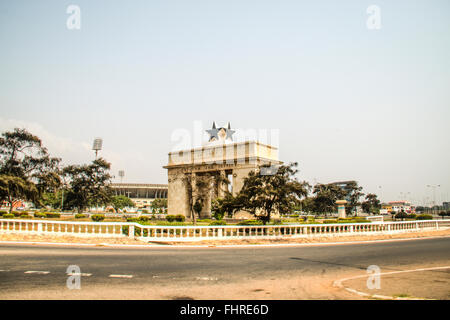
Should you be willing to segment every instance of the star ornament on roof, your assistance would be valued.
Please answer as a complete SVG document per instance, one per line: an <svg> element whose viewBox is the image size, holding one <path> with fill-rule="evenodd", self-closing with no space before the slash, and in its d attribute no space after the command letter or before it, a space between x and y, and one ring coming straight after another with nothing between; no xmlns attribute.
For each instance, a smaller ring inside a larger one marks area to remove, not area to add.
<svg viewBox="0 0 450 320"><path fill-rule="evenodd" d="M228 139L232 141L233 140L232 136L235 132L235 130L231 130L230 122L229 121L227 126L226 133L226 140L228 140Z"/></svg>
<svg viewBox="0 0 450 320"><path fill-rule="evenodd" d="M228 141L233 141L232 135L235 133L235 130L231 130L230 122L228 122L227 128L222 127L218 128L217 129L216 125L215 121L214 121L211 129L205 131L210 135L209 142L218 141L225 141L230 140Z"/></svg>
<svg viewBox="0 0 450 320"><path fill-rule="evenodd" d="M210 135L209 141L214 141L219 140L219 138L218 134L219 130L216 127L216 125L214 121L211 129L205 131Z"/></svg>

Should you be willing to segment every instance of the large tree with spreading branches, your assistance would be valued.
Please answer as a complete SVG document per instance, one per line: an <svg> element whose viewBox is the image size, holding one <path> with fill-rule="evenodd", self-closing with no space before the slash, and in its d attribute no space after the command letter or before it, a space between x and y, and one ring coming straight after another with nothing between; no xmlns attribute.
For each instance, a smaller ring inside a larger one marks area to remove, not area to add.
<svg viewBox="0 0 450 320"><path fill-rule="evenodd" d="M32 201L38 204L43 193L48 192L54 192L61 184L59 165L61 159L51 157L39 138L29 132L25 129L16 128L12 131L4 132L0 138L0 200L9 202L11 212L15 201L19 200Z"/></svg>

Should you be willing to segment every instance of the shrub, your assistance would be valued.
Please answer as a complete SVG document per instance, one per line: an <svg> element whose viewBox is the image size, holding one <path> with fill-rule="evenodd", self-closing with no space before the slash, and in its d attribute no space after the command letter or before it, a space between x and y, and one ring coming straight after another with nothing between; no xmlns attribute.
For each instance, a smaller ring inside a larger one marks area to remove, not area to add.
<svg viewBox="0 0 450 320"><path fill-rule="evenodd" d="M99 222L104 220L105 218L106 217L102 214L93 214L92 216L91 214L91 219L96 222Z"/></svg>
<svg viewBox="0 0 450 320"><path fill-rule="evenodd" d="M186 226L186 223L182 222L173 221L173 222L164 221L160 221L155 225L162 226Z"/></svg>
<svg viewBox="0 0 450 320"><path fill-rule="evenodd" d="M214 220L208 219L197 219L197 222L200 223L210 223ZM220 218L219 220L221 220Z"/></svg>
<svg viewBox="0 0 450 320"><path fill-rule="evenodd" d="M24 219L32 219L32 216L27 214L23 214L19 216L21 217L19 218Z"/></svg>
<svg viewBox="0 0 450 320"><path fill-rule="evenodd" d="M172 222L175 221L176 217L175 219L176 216L172 215L168 215L167 214L166 219L168 222Z"/></svg>
<svg viewBox="0 0 450 320"><path fill-rule="evenodd" d="M402 211L401 211L396 214L395 215L395 219L402 219L402 220L406 218L408 218L408 214L406 212Z"/></svg>
<svg viewBox="0 0 450 320"><path fill-rule="evenodd" d="M213 221L208 225L212 226L219 225L226 225L226 221L222 220L215 220L217 221Z"/></svg>
<svg viewBox="0 0 450 320"><path fill-rule="evenodd" d="M20 217L23 213L24 212L15 211L10 212L16 217Z"/></svg>
<svg viewBox="0 0 450 320"><path fill-rule="evenodd" d="M3 218L7 219L14 218L14 214L10 213L5 213L7 214L3 214Z"/></svg>
<svg viewBox="0 0 450 320"><path fill-rule="evenodd" d="M145 216L140 216L142 217L139 217L138 221L141 222L143 222L144 223L149 221L149 217Z"/></svg>
<svg viewBox="0 0 450 320"><path fill-rule="evenodd" d="M412 219L416 219L417 217L417 215L415 214L409 214L408 218Z"/></svg>
<svg viewBox="0 0 450 320"><path fill-rule="evenodd" d="M46 214L44 213L39 212L35 212L34 215L35 218L46 218Z"/></svg>
<svg viewBox="0 0 450 320"><path fill-rule="evenodd" d="M262 221L256 220L245 220L243 221L238 223L237 225L262 225L263 223Z"/></svg>
<svg viewBox="0 0 450 320"><path fill-rule="evenodd" d="M143 214L148 214L149 212L149 210L145 209L143 210L142 211Z"/></svg>
<svg viewBox="0 0 450 320"><path fill-rule="evenodd" d="M338 221L336 220L324 220L323 223L326 224L331 224L338 223Z"/></svg>
<svg viewBox="0 0 450 320"><path fill-rule="evenodd" d="M7 214L9 213L6 211L0 211L0 216L4 216L2 215Z"/></svg>
<svg viewBox="0 0 450 320"><path fill-rule="evenodd" d="M82 214L78 213L80 214L75 214L75 217L76 219L87 218L87 215L86 214Z"/></svg>
<svg viewBox="0 0 450 320"><path fill-rule="evenodd" d="M422 215L419 215L415 218L418 220L431 220L433 219L432 215L424 214L420 214Z"/></svg>
<svg viewBox="0 0 450 320"><path fill-rule="evenodd" d="M45 214L47 218L60 218L60 213L48 212L43 213Z"/></svg>
<svg viewBox="0 0 450 320"><path fill-rule="evenodd" d="M450 216L450 210L448 211L441 211L438 215L442 217L443 218L446 216Z"/></svg>
<svg viewBox="0 0 450 320"><path fill-rule="evenodd" d="M175 221L180 222L184 222L185 220L185 216L180 214L175 216Z"/></svg>

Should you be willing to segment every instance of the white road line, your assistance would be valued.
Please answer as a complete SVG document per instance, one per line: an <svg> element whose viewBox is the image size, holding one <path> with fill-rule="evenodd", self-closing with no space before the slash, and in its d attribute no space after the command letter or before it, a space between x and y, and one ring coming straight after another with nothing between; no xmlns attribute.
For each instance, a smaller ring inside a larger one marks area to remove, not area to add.
<svg viewBox="0 0 450 320"><path fill-rule="evenodd" d="M47 271L26 271L23 273L28 274L48 274L51 272Z"/></svg>
<svg viewBox="0 0 450 320"><path fill-rule="evenodd" d="M133 278L133 275L122 275L112 274L108 276L111 278Z"/></svg>
<svg viewBox="0 0 450 320"><path fill-rule="evenodd" d="M207 281L211 280L214 281L218 280L218 278L208 277L196 277L196 280L202 280Z"/></svg>
<svg viewBox="0 0 450 320"><path fill-rule="evenodd" d="M91 273L67 273L67 275L71 275L72 277L72 275L79 276L84 276L88 277L92 275Z"/></svg>
<svg viewBox="0 0 450 320"><path fill-rule="evenodd" d="M378 295L375 294L373 295L353 289L342 284L342 282L350 280L368 277L370 276L370 274L361 275L352 277L345 278L338 280L334 281L333 286L337 287L342 288L350 292L361 296L377 298L385 299L400 300L429 300L424 298L407 298L390 296ZM401 273L405 273L421 271L427 271L445 269L449 269L450 266L444 266L442 267L438 267L422 268L407 270L388 272L378 274L379 276L395 274Z"/></svg>

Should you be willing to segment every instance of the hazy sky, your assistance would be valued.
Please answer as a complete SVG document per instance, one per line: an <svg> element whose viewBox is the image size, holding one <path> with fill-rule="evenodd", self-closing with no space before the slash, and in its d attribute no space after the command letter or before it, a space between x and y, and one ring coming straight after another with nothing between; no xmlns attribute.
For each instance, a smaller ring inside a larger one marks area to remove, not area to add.
<svg viewBox="0 0 450 320"><path fill-rule="evenodd" d="M65 163L81 163L93 160L92 141L96 136L104 138L102 156L111 161L114 175L123 168L126 182L167 183L167 171L161 167L167 163L167 153L175 148L177 134L186 130L191 133L199 123L207 130L214 119L221 127L228 121L237 129L271 130L279 135L280 159L286 162L297 161L301 170L299 178L324 183L339 180L357 180L366 192L377 192L384 201L411 199L417 204L433 200L433 191L427 185L441 185L436 191L436 201L449 201L450 185L450 0L428 0L386 1L342 0L296 1L278 0L171 0L121 1L103 0L41 1L1 0L0 5L0 131L18 126L27 128L42 139L53 155L62 157ZM68 30L66 23L68 18L67 7L73 4L81 8L81 30ZM381 8L381 30L370 30L366 24L370 4Z"/></svg>

